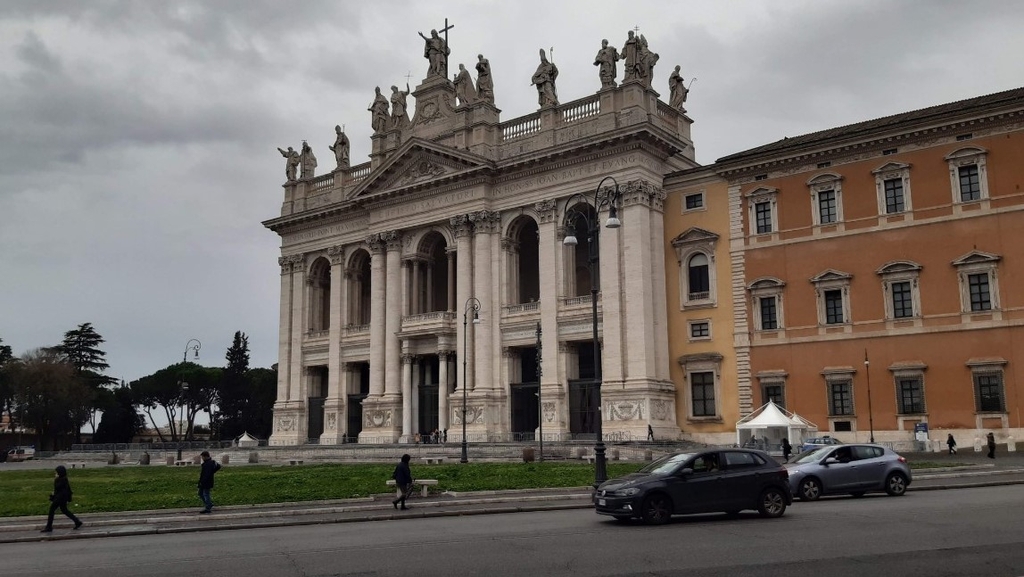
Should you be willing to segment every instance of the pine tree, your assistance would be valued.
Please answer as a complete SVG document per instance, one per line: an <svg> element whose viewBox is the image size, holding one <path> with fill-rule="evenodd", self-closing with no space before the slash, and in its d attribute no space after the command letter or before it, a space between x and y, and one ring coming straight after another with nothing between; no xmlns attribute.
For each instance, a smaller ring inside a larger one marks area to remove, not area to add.
<svg viewBox="0 0 1024 577"><path fill-rule="evenodd" d="M246 376L249 366L249 358L248 337L242 331L236 331L231 347L227 350L225 358L227 363L218 393L218 416L216 420L216 432L218 437L223 439L234 438L241 434L244 426L242 420L249 398L248 383Z"/></svg>
<svg viewBox="0 0 1024 577"><path fill-rule="evenodd" d="M12 409L13 393L13 388L9 374L8 368L14 359L11 347L7 345L0 344L0 421L2 421L5 411L10 419L11 424L13 424L13 413Z"/></svg>
<svg viewBox="0 0 1024 577"><path fill-rule="evenodd" d="M67 331L61 344L53 349L73 368L77 377L92 393L92 400L74 418L78 423L76 430L76 442L80 442L80 427L90 421L95 432L97 424L95 420L100 396L97 390L102 387L115 384L117 379L100 374L110 367L105 358L106 353L98 347L106 341L96 331L90 323L83 323L73 330Z"/></svg>

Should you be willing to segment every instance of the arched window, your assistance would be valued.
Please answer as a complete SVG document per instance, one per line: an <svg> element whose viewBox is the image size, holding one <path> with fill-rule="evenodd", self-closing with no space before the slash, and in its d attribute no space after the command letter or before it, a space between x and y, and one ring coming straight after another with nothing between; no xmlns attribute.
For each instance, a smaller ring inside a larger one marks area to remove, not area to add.
<svg viewBox="0 0 1024 577"><path fill-rule="evenodd" d="M330 299L331 273L329 260L322 257L315 260L311 268L308 281L310 292L309 304L310 308L309 331L325 331L330 329Z"/></svg>
<svg viewBox="0 0 1024 577"><path fill-rule="evenodd" d="M528 216L521 216L514 221L509 230L509 238L505 239L503 243L508 261L508 276L510 280L508 287L508 304L517 304L534 302L540 300L539 263L539 236L538 227L535 220Z"/></svg>
<svg viewBox="0 0 1024 577"><path fill-rule="evenodd" d="M689 300L704 300L709 298L710 288L709 261L706 255L702 253L697 253L689 259L687 267L687 273Z"/></svg>
<svg viewBox="0 0 1024 577"><path fill-rule="evenodd" d="M582 296L591 294L592 282L593 277L593 286L600 287L600 260L596 258L592 265L590 261L591 249L596 257L600 252L599 237L591 238L588 222L593 223L597 222L598 216L590 204L581 203L570 208L566 217L566 225L567 233L576 236L577 242L567 260L566 281L567 289L566 294L570 296Z"/></svg>
<svg viewBox="0 0 1024 577"><path fill-rule="evenodd" d="M366 250L360 249L355 251L349 262L349 267L346 275L348 283L348 297L349 307L347 321L349 325L365 325L370 323L371 295L371 259Z"/></svg>

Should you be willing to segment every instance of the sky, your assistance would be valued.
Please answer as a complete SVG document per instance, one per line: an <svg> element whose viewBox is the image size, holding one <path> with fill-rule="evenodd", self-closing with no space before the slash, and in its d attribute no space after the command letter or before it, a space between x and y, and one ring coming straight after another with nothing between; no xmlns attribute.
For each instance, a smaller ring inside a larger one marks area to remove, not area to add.
<svg viewBox="0 0 1024 577"><path fill-rule="evenodd" d="M538 98L530 83L540 48L553 49L559 97L564 103L593 94L601 85L593 59L605 37L619 49L635 26L660 56L654 87L668 100L667 76L678 63L691 88L687 104L698 163L709 164L719 157L790 136L1023 86L1024 2L771 0L491 1L146 1L0 0L0 338L18 354L60 342L65 332L89 321L104 338L110 376L130 381L180 361L190 338L201 341L198 363L221 367L235 330L248 334L253 367L268 367L278 360L279 238L260 223L281 214L285 162L276 149L309 142L319 160L318 174L333 169L334 125L343 124L352 143L352 165L368 161L373 87L404 86L408 74L413 91L428 71L420 36L449 21L450 69L464 62L472 72L477 53L489 58L502 121L535 112Z"/></svg>

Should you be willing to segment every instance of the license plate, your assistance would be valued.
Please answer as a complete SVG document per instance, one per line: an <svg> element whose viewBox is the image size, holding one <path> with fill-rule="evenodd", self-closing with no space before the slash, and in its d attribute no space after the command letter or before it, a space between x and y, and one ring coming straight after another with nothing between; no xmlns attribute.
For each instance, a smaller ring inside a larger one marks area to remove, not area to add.
<svg viewBox="0 0 1024 577"><path fill-rule="evenodd" d="M597 503L599 507L600 506L605 506L606 504L606 500L604 499L598 499Z"/></svg>

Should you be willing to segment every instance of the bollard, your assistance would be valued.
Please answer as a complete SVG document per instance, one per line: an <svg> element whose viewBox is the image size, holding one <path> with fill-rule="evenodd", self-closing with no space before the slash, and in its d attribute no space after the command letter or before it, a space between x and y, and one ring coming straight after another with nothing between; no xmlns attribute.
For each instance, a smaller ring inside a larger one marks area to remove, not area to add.
<svg viewBox="0 0 1024 577"><path fill-rule="evenodd" d="M220 461L219 459L220 464L225 465L229 464L230 456L229 454L223 454L221 455L220 456Z"/></svg>
<svg viewBox="0 0 1024 577"><path fill-rule="evenodd" d="M522 450L522 459L524 463L531 463L535 461L535 451L533 447L524 447Z"/></svg>
<svg viewBox="0 0 1024 577"><path fill-rule="evenodd" d="M974 440L974 448L975 452L981 452L982 450L982 445L981 440L979 437L975 437Z"/></svg>
<svg viewBox="0 0 1024 577"><path fill-rule="evenodd" d="M166 465L170 466L174 466L175 462L175 457L173 456L167 456L165 459Z"/></svg>
<svg viewBox="0 0 1024 577"><path fill-rule="evenodd" d="M1007 439L1007 451L1010 452L1014 452L1016 451L1015 442L1014 438L1010 435Z"/></svg>
<svg viewBox="0 0 1024 577"><path fill-rule="evenodd" d="M248 458L248 463L252 464L256 464L259 463L259 459L258 454L257 452L250 452Z"/></svg>
<svg viewBox="0 0 1024 577"><path fill-rule="evenodd" d="M939 440L935 440L934 443L933 452L938 453L942 452L943 448L943 441Z"/></svg>
<svg viewBox="0 0 1024 577"><path fill-rule="evenodd" d="M611 460L615 461L619 461L620 455L619 449L615 448L616 449L611 449L610 453L611 455Z"/></svg>
<svg viewBox="0 0 1024 577"><path fill-rule="evenodd" d="M653 459L653 452L650 450L645 450L644 453L644 460L647 461L652 461Z"/></svg>
<svg viewBox="0 0 1024 577"><path fill-rule="evenodd" d="M151 460L150 456L148 452L144 452L140 458L139 464L142 465L150 465L150 460Z"/></svg>

